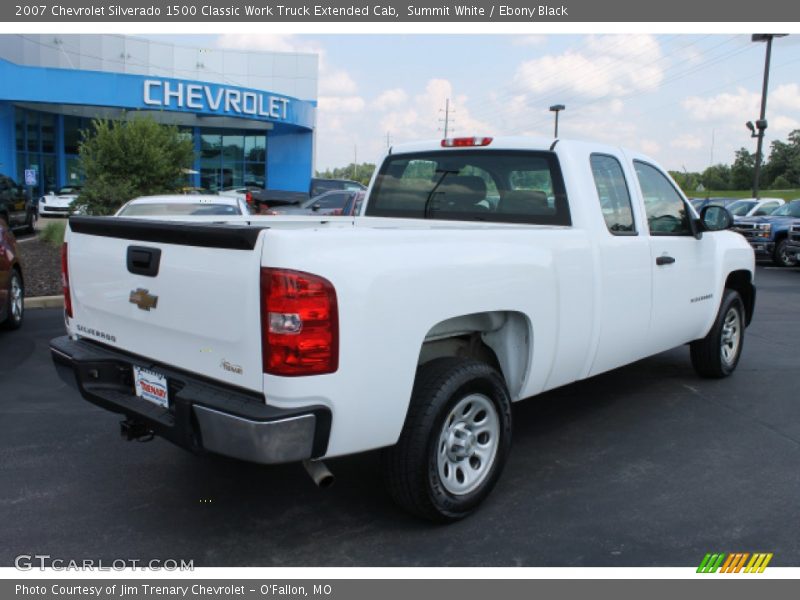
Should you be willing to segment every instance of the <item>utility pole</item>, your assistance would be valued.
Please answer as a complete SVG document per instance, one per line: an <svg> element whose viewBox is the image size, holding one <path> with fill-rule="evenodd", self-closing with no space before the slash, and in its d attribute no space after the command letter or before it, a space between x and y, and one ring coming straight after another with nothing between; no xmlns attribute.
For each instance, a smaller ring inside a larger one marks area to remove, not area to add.
<svg viewBox="0 0 800 600"><path fill-rule="evenodd" d="M755 159L755 164L753 186L752 194L754 198L758 199L759 195L760 173L761 169L763 145L763 140L767 126L766 113L766 109L771 53L772 42L775 37L783 37L788 34L753 34L750 40L754 42L761 42L766 41L766 50L761 102L760 115L754 126L753 123L748 121L746 125L751 132L751 137L757 137L757 149Z"/></svg>
<svg viewBox="0 0 800 600"><path fill-rule="evenodd" d="M711 142L710 157L710 161L709 166L713 166L714 157L715 135L715 130L716 129L712 128Z"/></svg>
<svg viewBox="0 0 800 600"><path fill-rule="evenodd" d="M354 144L354 151L353 172L353 180L356 180L357 176L357 144Z"/></svg>
<svg viewBox="0 0 800 600"><path fill-rule="evenodd" d="M445 106L444 110L440 109L439 113L440 112L444 112L444 119L439 119L439 121L444 123L443 132L443 137L446 138L448 137L450 117L451 112L449 106L449 98L446 98Z"/></svg>

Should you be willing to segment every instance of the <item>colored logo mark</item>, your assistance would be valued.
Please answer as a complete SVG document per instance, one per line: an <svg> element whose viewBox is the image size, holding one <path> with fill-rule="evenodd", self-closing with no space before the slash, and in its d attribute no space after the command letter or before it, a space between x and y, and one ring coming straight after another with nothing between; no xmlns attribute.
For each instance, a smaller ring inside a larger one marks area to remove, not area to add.
<svg viewBox="0 0 800 600"><path fill-rule="evenodd" d="M697 573L737 573L741 572L746 573L763 573L766 568L773 557L773 553L708 553L704 557L697 569Z"/></svg>

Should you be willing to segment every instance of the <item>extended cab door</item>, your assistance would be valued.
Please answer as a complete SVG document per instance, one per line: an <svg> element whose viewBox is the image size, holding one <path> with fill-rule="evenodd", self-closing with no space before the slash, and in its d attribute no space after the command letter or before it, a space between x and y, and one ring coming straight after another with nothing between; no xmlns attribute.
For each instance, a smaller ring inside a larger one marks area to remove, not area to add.
<svg viewBox="0 0 800 600"><path fill-rule="evenodd" d="M623 168L627 159L606 153L592 153L589 158L591 172L604 225L596 234L600 273L603 277L598 282L599 289L598 342L589 375L593 375L637 360L647 355L647 336L651 315L652 274L649 238L646 231L640 208L636 210L633 203L634 175Z"/></svg>
<svg viewBox="0 0 800 600"><path fill-rule="evenodd" d="M686 201L668 177L657 167L641 159L633 162L647 219L650 238L650 254L653 272L652 283L653 295L648 343L651 354L678 346L703 336L705 328L719 301L715 296L714 236L704 236L699 240L695 238L691 223L692 213Z"/></svg>

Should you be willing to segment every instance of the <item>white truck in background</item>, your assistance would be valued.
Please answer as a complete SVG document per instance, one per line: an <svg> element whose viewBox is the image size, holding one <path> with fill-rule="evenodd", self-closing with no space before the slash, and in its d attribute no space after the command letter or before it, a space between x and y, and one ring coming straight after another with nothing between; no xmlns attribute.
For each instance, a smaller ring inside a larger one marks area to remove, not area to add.
<svg viewBox="0 0 800 600"><path fill-rule="evenodd" d="M94 404L124 415L123 433L130 439L156 434L193 451L216 453L259 463L303 462L317 481L331 481L321 459L383 448L383 468L392 497L414 515L446 522L465 517L491 492L511 447L511 403L689 342L693 365L702 377L725 377L735 370L755 302L753 250L740 235L727 231L732 217L722 207L708 207L698 216L666 172L645 155L618 148L579 141L481 137L440 140L392 147L373 178L361 217L246 217L160 220L90 217L71 217L62 255L67 335L51 341L52 357L62 377Z"/></svg>

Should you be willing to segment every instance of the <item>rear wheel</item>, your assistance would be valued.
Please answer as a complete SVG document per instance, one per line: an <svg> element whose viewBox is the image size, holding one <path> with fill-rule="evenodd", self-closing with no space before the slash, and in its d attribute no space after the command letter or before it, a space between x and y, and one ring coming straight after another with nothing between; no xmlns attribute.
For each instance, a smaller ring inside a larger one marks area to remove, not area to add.
<svg viewBox="0 0 800 600"><path fill-rule="evenodd" d="M794 255L789 252L788 243L788 239L781 239L776 245L773 255L773 263L778 266L783 267L790 267L795 265L797 261Z"/></svg>
<svg viewBox="0 0 800 600"><path fill-rule="evenodd" d="M22 279L18 270L14 269L11 272L8 294L8 300L6 321L1 326L6 329L18 329L22 324L24 316L24 288Z"/></svg>
<svg viewBox="0 0 800 600"><path fill-rule="evenodd" d="M745 317L743 303L739 294L735 290L725 289L722 302L714 324L706 337L701 340L696 340L690 344L690 353L693 366L700 376L712 378L721 378L730 375L736 368L743 348L745 328Z"/></svg>
<svg viewBox="0 0 800 600"><path fill-rule="evenodd" d="M498 480L510 449L511 437L511 404L504 380L495 369L479 361L442 357L419 367L406 421L397 445L384 451L383 466L389 492L398 504L415 515L438 522L451 522L466 517L487 497Z"/></svg>

